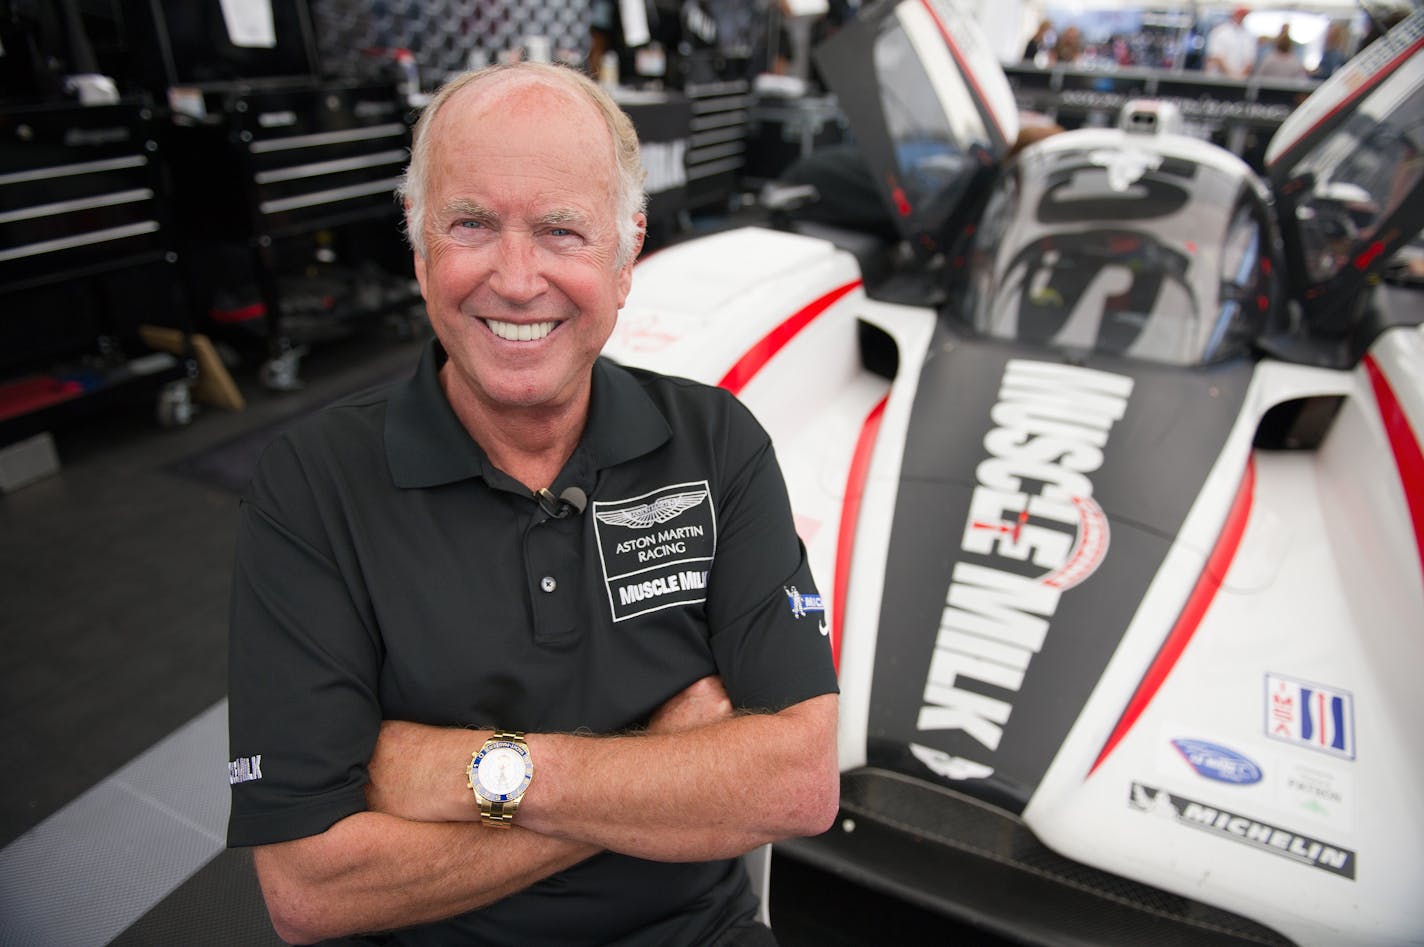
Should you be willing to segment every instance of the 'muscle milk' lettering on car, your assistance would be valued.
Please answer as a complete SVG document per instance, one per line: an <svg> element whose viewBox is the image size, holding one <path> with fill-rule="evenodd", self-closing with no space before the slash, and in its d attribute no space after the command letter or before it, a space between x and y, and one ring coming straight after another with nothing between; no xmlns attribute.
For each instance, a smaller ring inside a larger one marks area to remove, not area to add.
<svg viewBox="0 0 1424 947"><path fill-rule="evenodd" d="M996 750L1012 709L1011 702L977 691L975 681L1017 693L1033 655L1041 649L1062 593L1087 579L1102 561L1109 544L1108 520L1094 499L1090 474L1101 466L1112 425L1123 417L1133 385L1130 377L1077 366L1013 359L1006 366L984 444L990 456L980 463L960 548L992 563L957 562L946 596L917 724L921 731L958 729L990 751ZM992 766L964 760L943 762L936 770L983 777L992 774Z"/></svg>

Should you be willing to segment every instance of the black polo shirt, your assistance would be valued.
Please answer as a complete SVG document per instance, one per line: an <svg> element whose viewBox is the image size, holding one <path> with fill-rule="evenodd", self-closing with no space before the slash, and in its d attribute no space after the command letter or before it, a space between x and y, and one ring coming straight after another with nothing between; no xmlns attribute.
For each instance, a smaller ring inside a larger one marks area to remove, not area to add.
<svg viewBox="0 0 1424 947"><path fill-rule="evenodd" d="M535 732L615 732L641 724L666 700L706 674L719 673L735 706L775 710L837 689L829 648L810 575L769 438L743 405L720 389L600 362L594 366L590 416L581 442L551 488L555 495L576 486L589 498L582 514L552 517L522 484L495 468L462 426L438 386L442 349L433 342L410 381L338 402L277 438L265 452L240 510L230 634L231 846L259 845L317 834L365 806L366 769L382 719ZM480 911L402 934L410 943L700 943L755 906L739 861L661 865L609 852Z"/></svg>

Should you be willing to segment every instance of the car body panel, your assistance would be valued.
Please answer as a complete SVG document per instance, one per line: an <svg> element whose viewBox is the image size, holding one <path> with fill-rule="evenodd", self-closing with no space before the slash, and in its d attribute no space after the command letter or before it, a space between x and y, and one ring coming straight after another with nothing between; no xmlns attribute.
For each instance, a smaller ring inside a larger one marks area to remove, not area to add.
<svg viewBox="0 0 1424 947"><path fill-rule="evenodd" d="M867 283L855 256L825 238L748 227L675 245L642 262L607 355L734 390L769 431L785 474L797 525L827 604L840 679L843 818L831 831L784 848L850 877L1032 942L1136 942L1170 917L1189 942L1424 944L1424 868L1412 851L1424 828L1417 797L1424 761L1412 748L1424 726L1424 452L1424 294L1382 281L1381 247L1415 237L1424 214L1419 163L1399 142L1420 140L1409 91L1422 81L1418 12L1398 28L1362 94L1327 88L1328 108L1309 100L1278 156L1277 188L1298 186L1300 169L1359 188L1401 162L1400 190L1345 251L1349 306L1290 271L1303 215L1230 154L1167 134L1126 147L1120 132L1068 132L1033 146L1008 164L991 134L978 143L998 175L957 284L945 223L962 217L905 195L892 133L870 129L890 213L910 202L902 227L922 275L940 273L951 289L918 301ZM985 68L945 3L878 4L823 65L892 30L938 37L958 70ZM1010 867L1036 893L1050 879L1060 908L966 881L964 872L995 879ZM992 113L992 76L938 80ZM1092 925L1132 901L1146 926ZM1161 167L1204 187L1152 188ZM1089 204L1043 203L1061 185ZM924 35L896 50L932 49Z"/></svg>

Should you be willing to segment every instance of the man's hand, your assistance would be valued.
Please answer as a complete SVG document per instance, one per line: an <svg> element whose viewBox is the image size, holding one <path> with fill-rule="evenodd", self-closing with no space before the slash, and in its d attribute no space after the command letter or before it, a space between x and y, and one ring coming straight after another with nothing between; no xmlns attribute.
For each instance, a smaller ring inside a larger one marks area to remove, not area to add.
<svg viewBox="0 0 1424 947"><path fill-rule="evenodd" d="M647 727L649 733L671 733L689 730L730 719L735 713L719 675L710 675L695 682L663 704L652 716Z"/></svg>

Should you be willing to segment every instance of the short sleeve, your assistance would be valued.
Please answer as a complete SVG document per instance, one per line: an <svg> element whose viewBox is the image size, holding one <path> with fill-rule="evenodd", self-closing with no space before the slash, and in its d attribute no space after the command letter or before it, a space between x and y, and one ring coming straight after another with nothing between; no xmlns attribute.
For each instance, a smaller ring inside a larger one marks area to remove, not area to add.
<svg viewBox="0 0 1424 947"><path fill-rule="evenodd" d="M231 603L229 647L229 776L233 796L227 843L231 846L259 845L319 834L344 817L365 808L366 766L378 737L381 715L378 694L380 638L360 611L321 527L320 509L293 449L282 441L267 450L252 490L240 507Z"/></svg>
<svg viewBox="0 0 1424 947"><path fill-rule="evenodd" d="M776 710L838 689L825 612L801 542L796 534L784 480L768 436L739 405L740 425L732 440L753 443L749 461L733 475L723 492L716 561L709 579L708 615L713 653L729 697L738 708Z"/></svg>

